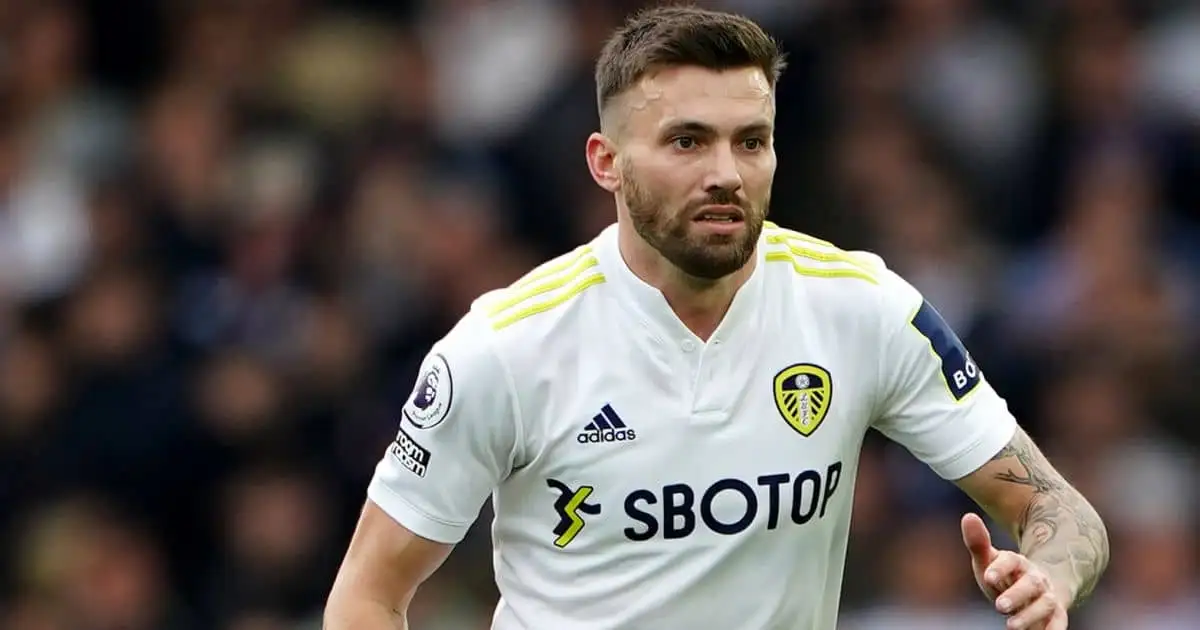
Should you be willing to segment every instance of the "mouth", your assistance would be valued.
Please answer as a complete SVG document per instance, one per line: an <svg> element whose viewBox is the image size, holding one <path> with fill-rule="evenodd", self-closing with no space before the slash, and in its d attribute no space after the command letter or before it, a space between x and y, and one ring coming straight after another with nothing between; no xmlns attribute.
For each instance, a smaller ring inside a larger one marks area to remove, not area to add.
<svg viewBox="0 0 1200 630"><path fill-rule="evenodd" d="M735 224L744 222L744 212L739 206L733 205L709 205L701 208L693 218L693 222L724 224Z"/></svg>

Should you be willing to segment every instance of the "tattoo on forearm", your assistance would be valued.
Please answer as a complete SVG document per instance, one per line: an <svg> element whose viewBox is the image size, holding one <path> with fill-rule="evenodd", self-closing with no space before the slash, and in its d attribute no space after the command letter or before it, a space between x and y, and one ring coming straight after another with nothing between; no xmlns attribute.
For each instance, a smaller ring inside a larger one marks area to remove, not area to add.
<svg viewBox="0 0 1200 630"><path fill-rule="evenodd" d="M1018 431L1017 436L991 460L1009 462L1008 469L995 475L998 480L1033 488L1034 496L1018 520L1016 533L1022 553L1053 570L1060 569L1067 571L1077 582L1076 603L1091 595L1107 564L1109 556L1108 539L1104 524L1092 506L1052 468L1024 431Z"/></svg>

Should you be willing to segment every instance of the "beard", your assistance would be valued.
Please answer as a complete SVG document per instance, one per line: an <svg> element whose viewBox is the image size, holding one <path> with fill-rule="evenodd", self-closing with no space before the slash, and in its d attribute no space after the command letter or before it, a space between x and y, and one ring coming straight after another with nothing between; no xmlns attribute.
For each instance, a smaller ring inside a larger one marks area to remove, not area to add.
<svg viewBox="0 0 1200 630"><path fill-rule="evenodd" d="M715 280L729 275L744 267L753 255L769 209L769 193L759 203L739 198L736 192L723 190L711 192L704 200L690 202L678 209L672 209L664 196L657 194L638 180L627 165L623 170L622 195L628 209L633 227L640 236L666 259L687 275L698 279ZM742 209L744 229L735 234L704 233L693 228L693 220L699 208L708 205L736 205Z"/></svg>

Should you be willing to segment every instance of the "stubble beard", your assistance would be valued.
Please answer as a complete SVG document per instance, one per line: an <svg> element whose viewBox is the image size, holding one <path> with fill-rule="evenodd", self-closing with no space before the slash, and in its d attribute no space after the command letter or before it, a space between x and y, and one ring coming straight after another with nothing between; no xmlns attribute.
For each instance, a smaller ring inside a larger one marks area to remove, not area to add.
<svg viewBox="0 0 1200 630"><path fill-rule="evenodd" d="M622 194L635 230L647 243L687 276L702 280L716 280L732 274L745 266L754 254L755 246L762 231L769 205L769 195L758 204L740 199L732 192L718 191L702 202L690 204L674 212L670 209L667 201L639 182L629 169L625 169L622 186ZM744 229L736 234L704 234L694 228L692 218L696 209L708 204L740 206L744 214Z"/></svg>

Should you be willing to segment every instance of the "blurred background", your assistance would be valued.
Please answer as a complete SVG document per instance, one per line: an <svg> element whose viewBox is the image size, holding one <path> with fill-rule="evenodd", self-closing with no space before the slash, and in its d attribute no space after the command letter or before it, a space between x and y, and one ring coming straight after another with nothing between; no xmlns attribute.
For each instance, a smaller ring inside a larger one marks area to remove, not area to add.
<svg viewBox="0 0 1200 630"><path fill-rule="evenodd" d="M614 218L612 201L591 183L583 159L583 139L596 125L591 63L608 31L638 2L610 0L0 0L0 628L7 630L265 630L315 628L374 466L389 442L421 357L480 294L595 235ZM779 88L778 172L772 217L786 226L879 254L920 288L962 334L989 378L1058 465L1095 501L1111 527L1114 562L1100 591L1071 627L1098 630L1200 629L1200 360L1200 3L1154 0L730 0L710 3L761 19L790 52L791 67ZM901 450L873 438L862 461L841 628L864 630L1002 628L975 589L957 528L964 498ZM479 526L419 596L411 617L417 630L484 630L494 601L487 529Z"/></svg>

